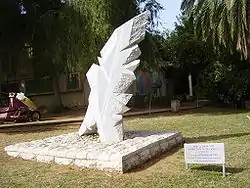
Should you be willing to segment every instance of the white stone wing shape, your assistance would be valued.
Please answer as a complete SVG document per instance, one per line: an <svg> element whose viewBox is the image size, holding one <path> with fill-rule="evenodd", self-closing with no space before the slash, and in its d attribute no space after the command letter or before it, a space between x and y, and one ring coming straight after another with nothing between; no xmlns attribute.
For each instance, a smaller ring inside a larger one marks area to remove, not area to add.
<svg viewBox="0 0 250 188"><path fill-rule="evenodd" d="M133 18L115 30L101 51L101 57L98 58L100 66L93 64L86 75L89 82L91 90L89 98L89 105L83 122L79 130L79 135L95 133L98 131L101 141L115 142L123 140L123 131L122 114L130 109L125 106L132 96L132 94L125 93L136 78L133 71L139 66L140 61L137 60L141 53L138 43L143 40L145 36L149 12L145 12Z"/></svg>

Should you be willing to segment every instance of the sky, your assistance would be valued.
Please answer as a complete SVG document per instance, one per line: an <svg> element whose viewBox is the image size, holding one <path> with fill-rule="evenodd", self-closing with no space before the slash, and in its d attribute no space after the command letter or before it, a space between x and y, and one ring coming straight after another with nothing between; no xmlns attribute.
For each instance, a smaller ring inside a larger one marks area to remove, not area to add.
<svg viewBox="0 0 250 188"><path fill-rule="evenodd" d="M165 29L173 30L174 28L174 22L176 22L177 21L176 16L178 16L180 13L180 7L182 0L159 0L159 2L164 8L165 9L161 12L160 17L163 27L167 28Z"/></svg>

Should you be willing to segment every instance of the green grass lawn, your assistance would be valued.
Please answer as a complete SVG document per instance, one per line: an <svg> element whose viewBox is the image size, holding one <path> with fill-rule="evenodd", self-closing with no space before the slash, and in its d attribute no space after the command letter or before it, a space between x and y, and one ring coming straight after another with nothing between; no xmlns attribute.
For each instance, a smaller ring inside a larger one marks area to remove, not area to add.
<svg viewBox="0 0 250 188"><path fill-rule="evenodd" d="M62 166L54 164L50 164L38 163L10 157L4 153L3 148L11 144L54 136L59 134L77 131L79 125L46 126L40 127L32 127L5 129L0 129L0 187L68 187L112 187L116 188L121 187L195 187L212 187L225 188L232 187L237 188L242 187L246 188L250 187L250 120L246 118L246 114L250 114L246 111L204 108L198 110L184 111L177 115L168 113L129 118L125 119L126 129L161 130L176 130L181 131L188 143L199 142L221 142L225 143L226 153L227 169L227 178L222 178L222 171L220 166L192 165L190 169L185 170L184 157L184 153L183 148L177 148L150 161L140 167L126 174L119 174L79 168L74 166Z"/></svg>

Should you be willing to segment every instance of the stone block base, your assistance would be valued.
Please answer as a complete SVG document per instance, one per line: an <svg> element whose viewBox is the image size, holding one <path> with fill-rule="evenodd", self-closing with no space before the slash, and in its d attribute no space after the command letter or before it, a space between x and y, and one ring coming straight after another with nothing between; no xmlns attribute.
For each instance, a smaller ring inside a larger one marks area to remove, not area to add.
<svg viewBox="0 0 250 188"><path fill-rule="evenodd" d="M55 163L63 165L75 165L81 167L110 171L125 172L140 165L148 160L177 146L183 144L183 136L178 132L160 132L138 131L125 131L125 140L118 143L100 143L98 139L98 135L92 135L79 137L76 133L71 133L48 138L45 139L11 145L5 148L8 155L15 157L20 157L26 160L32 160L40 162Z"/></svg>

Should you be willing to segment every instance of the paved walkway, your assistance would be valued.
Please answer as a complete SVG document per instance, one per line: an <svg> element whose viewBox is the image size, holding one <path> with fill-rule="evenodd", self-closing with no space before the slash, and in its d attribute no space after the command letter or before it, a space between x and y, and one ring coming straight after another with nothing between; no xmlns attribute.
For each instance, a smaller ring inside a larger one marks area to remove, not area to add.
<svg viewBox="0 0 250 188"><path fill-rule="evenodd" d="M45 120L38 121L34 122L16 123L12 123L0 124L0 129L3 128L12 127L31 126L50 125L62 124L73 123L79 123L83 121L84 115L79 115L79 111L76 117L70 117L64 116L66 117L60 116L54 117L54 119L51 119L45 118ZM151 111L147 110L144 110L136 112L128 112L123 115L125 117L137 116L142 115L152 114L156 113L171 112L171 108L165 108L163 109L152 109ZM193 105L191 106L186 106L180 107L180 110L183 110L194 109L198 107Z"/></svg>

